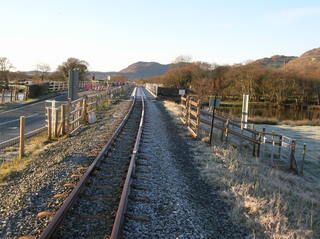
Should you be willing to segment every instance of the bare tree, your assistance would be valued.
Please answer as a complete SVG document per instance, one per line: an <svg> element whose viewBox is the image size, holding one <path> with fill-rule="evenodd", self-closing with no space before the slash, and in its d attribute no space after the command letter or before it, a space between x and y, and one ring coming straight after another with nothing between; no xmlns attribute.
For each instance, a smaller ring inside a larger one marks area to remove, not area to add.
<svg viewBox="0 0 320 239"><path fill-rule="evenodd" d="M177 57L176 57L173 62L174 64L185 63L191 63L192 61L192 56L188 55L181 55Z"/></svg>
<svg viewBox="0 0 320 239"><path fill-rule="evenodd" d="M14 68L10 61L5 57L0 57L0 88L8 88L9 82L9 71Z"/></svg>
<svg viewBox="0 0 320 239"><path fill-rule="evenodd" d="M42 64L37 64L36 69L38 71L41 73L41 81L44 81L44 78L51 69L49 65L44 63L40 63Z"/></svg>

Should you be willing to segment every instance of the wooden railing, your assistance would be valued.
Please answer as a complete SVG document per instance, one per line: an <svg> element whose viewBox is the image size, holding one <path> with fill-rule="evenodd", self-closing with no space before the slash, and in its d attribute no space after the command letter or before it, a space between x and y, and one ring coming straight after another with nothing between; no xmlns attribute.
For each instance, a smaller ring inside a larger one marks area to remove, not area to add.
<svg viewBox="0 0 320 239"><path fill-rule="evenodd" d="M215 112L214 119L212 119L212 112L205 111L201 109L201 103L195 96L189 96L185 97L181 97L181 115L180 119L186 125L188 130L194 138L198 138L200 129L210 135L212 138L220 138L220 142L228 142L242 148L245 144L247 148L251 148L253 156L266 159L266 158L271 159L272 166L280 166L279 161L288 163L290 169L296 172L299 172L295 155L296 144L295 140L285 136L271 132L261 131L255 129L254 125L248 123L249 128L244 128L239 121L226 118L216 113ZM212 128L216 130L213 131L207 130ZM214 132L211 136L209 131Z"/></svg>
<svg viewBox="0 0 320 239"><path fill-rule="evenodd" d="M188 97L183 97L182 95L180 104L181 108L181 111L182 117L180 117L181 121L185 124L187 124L188 116Z"/></svg>
<svg viewBox="0 0 320 239"><path fill-rule="evenodd" d="M187 122L187 126L189 131L192 135L192 136L196 138L198 135L199 126L200 114L200 109L201 103L200 105L200 100L194 101L193 99L188 100L187 116L188 114Z"/></svg>
<svg viewBox="0 0 320 239"><path fill-rule="evenodd" d="M68 85L67 82L57 81L51 81L53 82L49 82L49 92L51 92L66 91L68 89Z"/></svg>
<svg viewBox="0 0 320 239"><path fill-rule="evenodd" d="M180 103L181 109L181 116L180 118L183 123L186 124L189 131L194 138L198 136L200 117L200 107L201 105L200 100L196 100L188 96L189 97L181 97L181 105Z"/></svg>
<svg viewBox="0 0 320 239"><path fill-rule="evenodd" d="M49 84L49 92L55 92L64 91L68 90L68 82L66 81L50 81ZM105 88L103 84L91 83L93 82L87 81L79 81L78 86L81 89L92 90L99 91L101 90L105 90Z"/></svg>
<svg viewBox="0 0 320 239"><path fill-rule="evenodd" d="M145 87L150 93L152 93L153 96L156 97L158 96L158 87L161 87L162 85L163 84L148 83L147 84L146 82Z"/></svg>
<svg viewBox="0 0 320 239"><path fill-rule="evenodd" d="M60 102L58 102L46 101L52 104L50 105L52 106L46 107L47 112L48 132L48 139L59 137L68 134L72 134L78 130L81 126L89 122L91 116L95 117L94 113L97 109L97 106L108 100L114 99L122 94L128 86L123 86L121 87L116 87L106 91L100 93L81 97L73 101L69 101L58 106L55 105Z"/></svg>

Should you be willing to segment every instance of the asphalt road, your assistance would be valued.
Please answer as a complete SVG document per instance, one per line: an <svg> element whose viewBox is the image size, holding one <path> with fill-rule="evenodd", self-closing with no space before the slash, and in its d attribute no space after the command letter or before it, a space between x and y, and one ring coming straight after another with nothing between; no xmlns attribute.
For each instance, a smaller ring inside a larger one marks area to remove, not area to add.
<svg viewBox="0 0 320 239"><path fill-rule="evenodd" d="M45 100L39 102L28 105L14 109L2 112L0 112L0 143L13 138L19 135L19 120L20 116L25 116L25 133L27 133L42 127L46 125L46 112L45 107L46 105ZM143 88L137 86L133 94L146 98L146 94L149 96L150 93ZM67 100L67 93L51 98L50 100L54 100L58 101L57 106L63 102ZM82 92L78 94L81 96L85 94L91 93L93 92Z"/></svg>
<svg viewBox="0 0 320 239"><path fill-rule="evenodd" d="M39 128L45 126L46 122L45 121L46 118L45 113L45 101L46 100L31 104L25 106L10 110L2 112L0 112L0 143L7 140L19 135L19 120L20 116L25 116L25 131L26 133ZM57 101L67 101L67 93L54 97L50 100L54 99Z"/></svg>

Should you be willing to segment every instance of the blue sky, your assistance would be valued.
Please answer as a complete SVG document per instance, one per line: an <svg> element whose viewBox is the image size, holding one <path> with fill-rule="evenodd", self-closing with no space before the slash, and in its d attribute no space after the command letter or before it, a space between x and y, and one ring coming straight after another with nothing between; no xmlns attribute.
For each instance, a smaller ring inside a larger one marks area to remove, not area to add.
<svg viewBox="0 0 320 239"><path fill-rule="evenodd" d="M54 71L58 65L69 57L75 57L88 61L90 65L90 70L110 71L119 70L136 61L156 61L162 63L171 63L178 55L190 55L194 60L198 60L221 64L231 64L271 56L276 54L293 55L299 55L310 49L320 47L320 2L304 0L269 0L262 1L254 0L224 0L219 1L211 0L163 0L159 1L145 0L120 0L116 1L100 0L29 0L0 0L0 55L8 58L18 70L34 70L37 63L48 63Z"/></svg>

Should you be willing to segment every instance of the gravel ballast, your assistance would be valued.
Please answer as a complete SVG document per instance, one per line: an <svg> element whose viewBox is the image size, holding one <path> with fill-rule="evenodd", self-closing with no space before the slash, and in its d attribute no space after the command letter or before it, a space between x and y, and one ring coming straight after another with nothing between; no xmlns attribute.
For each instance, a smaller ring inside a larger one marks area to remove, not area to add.
<svg viewBox="0 0 320 239"><path fill-rule="evenodd" d="M194 158L197 152L193 152L188 143L191 139L182 136L170 115L164 108L160 102L148 100L146 104L146 117L140 150L137 161L137 166L130 199L128 205L127 217L124 228L123 238L184 238L245 238L247 234L246 228L242 228L233 222L229 215L230 207L224 202L219 190L208 185L205 181L201 179L200 174L195 164Z"/></svg>
<svg viewBox="0 0 320 239"><path fill-rule="evenodd" d="M202 154L191 147L193 139L187 136L184 129L178 126L161 103L153 100L149 93L145 92L147 96L145 121L135 174L133 178L126 216L124 224L123 238L173 238L177 239L194 238L247 238L247 229L240 226L230 216L231 207L225 202L219 188L209 184L202 178L198 168L197 155ZM38 159L31 162L26 169L11 176L8 184L0 187L0 238L17 238L21 236L38 236L50 220L50 216L40 217L35 216L41 211L55 211L60 207L64 199L52 197L56 194L67 194L73 189L64 186L65 183L76 183L79 178L70 176L79 173L79 168L88 166L92 162L123 117L129 106L129 101L122 101L111 110L103 111L99 117L98 123L83 128L78 135L55 142L55 146L46 149L40 154ZM82 238L103 238L103 233L96 232L97 237L87 234ZM73 233L64 233L65 238L76 238ZM82 206L79 214L88 213ZM103 192L100 196L109 196ZM98 214L104 214L98 208ZM74 211L78 210L75 205ZM96 212L88 212L92 214Z"/></svg>
<svg viewBox="0 0 320 239"><path fill-rule="evenodd" d="M63 238L67 239L72 238L84 239L91 238L104 238L111 235L115 213L117 210L122 190L121 186L124 182L126 173L129 165L133 147L140 122L142 105L141 101L137 101L127 121L124 125L111 148L99 162L95 169L88 179L82 191L74 204L59 227L53 238Z"/></svg>
<svg viewBox="0 0 320 239"><path fill-rule="evenodd" d="M131 103L129 100L123 100L111 106L103 109L97 115L98 121L94 124L85 126L80 129L79 133L74 136L62 139L49 145L22 171L12 174L8 179L8 183L0 188L0 238L17 238L21 236L35 236L39 234L47 224L50 219L50 216L37 217L37 213L45 211L56 211L62 203L65 198L52 198L56 194L67 194L73 189L63 185L67 183L75 183L80 179L76 177L70 177L74 174L79 174L79 168L89 166L112 134L126 113Z"/></svg>

